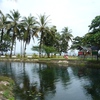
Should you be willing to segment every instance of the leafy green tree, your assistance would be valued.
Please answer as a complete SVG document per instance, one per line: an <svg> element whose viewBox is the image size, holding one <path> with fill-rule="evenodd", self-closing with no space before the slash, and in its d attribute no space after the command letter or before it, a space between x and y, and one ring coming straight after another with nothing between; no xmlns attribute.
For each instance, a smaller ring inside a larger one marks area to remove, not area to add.
<svg viewBox="0 0 100 100"><path fill-rule="evenodd" d="M50 57L50 53L52 53L56 52L55 48L52 46L43 46L43 48L46 53L48 58Z"/></svg>
<svg viewBox="0 0 100 100"><path fill-rule="evenodd" d="M39 46L32 46L31 50L39 52Z"/></svg>
<svg viewBox="0 0 100 100"><path fill-rule="evenodd" d="M89 33L85 34L84 38L83 39L84 42L83 42L86 47L97 46L99 49L100 47L100 32L95 33L97 34L91 34Z"/></svg>
<svg viewBox="0 0 100 100"><path fill-rule="evenodd" d="M10 50L11 46L11 37L10 37L6 34L4 34L2 39L2 43L0 43L0 51L2 52L2 56L4 52L8 52Z"/></svg>
<svg viewBox="0 0 100 100"><path fill-rule="evenodd" d="M92 21L90 26L89 24L89 29L90 33L95 33L100 32L100 16L96 16Z"/></svg>
<svg viewBox="0 0 100 100"><path fill-rule="evenodd" d="M50 57L50 53L55 53L56 52L55 45L55 35L57 31L56 26L51 26L53 27L47 28L49 29L44 31L46 32L43 38L43 44L42 45L44 46L42 46L48 57Z"/></svg>
<svg viewBox="0 0 100 100"><path fill-rule="evenodd" d="M41 51L44 53L46 53L48 58L50 57L50 53L52 53L56 52L56 51L55 47L51 46L47 46L45 45L41 47ZM39 46L33 46L31 49L31 50L39 52Z"/></svg>
<svg viewBox="0 0 100 100"><path fill-rule="evenodd" d="M89 41L92 47L92 44L94 46L98 46L100 49L100 38L99 40L100 34L100 16L96 16L92 21L90 26L89 24L89 33L87 34L91 34L90 35L88 42Z"/></svg>
<svg viewBox="0 0 100 100"><path fill-rule="evenodd" d="M77 49L81 50L83 45L83 37L75 36L77 37L73 38L72 44L70 48L71 49Z"/></svg>
<svg viewBox="0 0 100 100"><path fill-rule="evenodd" d="M54 46L57 52L61 55L61 51L62 53L61 48L61 34L58 32L56 32L55 35L55 39L54 43L55 41Z"/></svg>
<svg viewBox="0 0 100 100"><path fill-rule="evenodd" d="M73 39L73 43L71 47L72 49L81 47L82 46L89 47L93 46L97 46L100 47L99 44L100 46L100 38L99 40L100 34L100 16L96 16L92 21L90 26L89 24L89 32L87 33L82 37L80 37L78 36Z"/></svg>
<svg viewBox="0 0 100 100"><path fill-rule="evenodd" d="M54 46L55 40L55 35L57 31L56 26L52 26L51 28L47 28L49 29L45 31L45 34L43 38L43 45L48 46Z"/></svg>

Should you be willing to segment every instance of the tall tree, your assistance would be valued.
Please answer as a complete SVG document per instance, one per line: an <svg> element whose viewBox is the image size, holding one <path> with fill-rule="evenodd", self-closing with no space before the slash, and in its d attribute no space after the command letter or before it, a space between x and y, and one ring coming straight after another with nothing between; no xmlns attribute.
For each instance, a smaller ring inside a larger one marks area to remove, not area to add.
<svg viewBox="0 0 100 100"><path fill-rule="evenodd" d="M100 32L100 15L98 16L97 16L94 18L89 26L89 29L90 33L95 33Z"/></svg>
<svg viewBox="0 0 100 100"><path fill-rule="evenodd" d="M36 33L40 33L40 37L39 48L39 55L41 58L41 47L43 43L43 39L46 33L45 31L48 29L48 24L49 22L48 17L50 17L45 15L45 14L43 15L39 15L38 18L39 20L37 22L37 28Z"/></svg>
<svg viewBox="0 0 100 100"><path fill-rule="evenodd" d="M73 38L72 44L70 48L71 49L76 49L81 50L84 43L85 44L84 42L83 44L83 37L75 36L77 37Z"/></svg>
<svg viewBox="0 0 100 100"><path fill-rule="evenodd" d="M46 29L48 30L45 30L45 33L43 39L43 45L48 46L54 46L55 40L55 35L57 31L56 26L52 26L52 27Z"/></svg>
<svg viewBox="0 0 100 100"><path fill-rule="evenodd" d="M55 36L56 30L57 32L56 26L51 26L53 27L49 27L45 29L45 33L43 39L42 46L41 47L41 51L46 53L48 57L50 57L50 53L54 53L56 51L55 46ZM33 46L32 49L33 50L39 51L39 46Z"/></svg>
<svg viewBox="0 0 100 100"><path fill-rule="evenodd" d="M72 36L71 32L72 31L68 29L68 27L64 27L61 32L62 32L61 39L61 46L62 50L60 51L65 52L67 52L69 44L67 43L71 40L72 41L73 34Z"/></svg>
<svg viewBox="0 0 100 100"><path fill-rule="evenodd" d="M54 46L57 52L61 55L61 51L62 53L61 49L62 51L61 46L61 34L58 32L56 32L55 37L55 41Z"/></svg>
<svg viewBox="0 0 100 100"><path fill-rule="evenodd" d="M21 23L23 27L22 28L22 29L21 29L24 34L23 35L23 39L25 43L24 48L24 55L25 57L26 45L30 43L31 37L35 36L38 37L37 33L33 32L35 31L35 27L36 21L35 17L34 17L31 15L27 17L24 17ZM25 29L23 29L23 28L24 28Z"/></svg>
<svg viewBox="0 0 100 100"><path fill-rule="evenodd" d="M1 39L0 37L0 42L2 42L3 36L5 32L4 32L6 28L7 20L7 16L4 15L0 9L0 33Z"/></svg>
<svg viewBox="0 0 100 100"><path fill-rule="evenodd" d="M12 54L13 46L17 36L20 35L19 29L19 25L20 21L19 22L20 17L21 17L19 12L14 10L9 12L11 13L9 14L7 14L8 19L9 17L10 27L7 32L12 38L12 43L10 56L11 58Z"/></svg>
<svg viewBox="0 0 100 100"><path fill-rule="evenodd" d="M46 53L48 57L50 57L50 53L52 53L56 52L55 43L55 35L57 31L56 26L53 26L46 31L44 32L46 32L44 37L43 38L43 48Z"/></svg>
<svg viewBox="0 0 100 100"><path fill-rule="evenodd" d="M2 54L2 56L4 52L8 52L10 50L11 44L11 37L6 34L4 34L2 39L2 43L0 43L0 50Z"/></svg>
<svg viewBox="0 0 100 100"><path fill-rule="evenodd" d="M99 40L100 32L100 15L98 16L97 16L94 18L89 26L89 33L87 33L91 35L91 36L89 40L90 40L91 45L98 46L100 49L100 38Z"/></svg>

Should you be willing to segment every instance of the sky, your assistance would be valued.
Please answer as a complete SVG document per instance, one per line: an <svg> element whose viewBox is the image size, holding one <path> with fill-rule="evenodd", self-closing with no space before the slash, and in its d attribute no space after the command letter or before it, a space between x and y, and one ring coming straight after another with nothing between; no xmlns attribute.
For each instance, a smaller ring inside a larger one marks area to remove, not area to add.
<svg viewBox="0 0 100 100"><path fill-rule="evenodd" d="M24 16L28 17L27 16L31 14L36 17L37 17L37 14L44 14L44 12L47 16L50 15L49 19L51 19L51 21L50 25L55 25L57 28L58 32L61 32L64 27L67 27L72 30L72 33L71 33L74 37L79 36L83 36L88 32L89 28L88 26L90 25L92 20L97 16L100 15L100 0L0 0L0 10L5 14L9 13L10 11L14 9L19 11L22 17ZM33 40L27 47L27 52L31 52L31 47L37 42L33 43ZM17 45L17 51L20 52L19 45Z"/></svg>

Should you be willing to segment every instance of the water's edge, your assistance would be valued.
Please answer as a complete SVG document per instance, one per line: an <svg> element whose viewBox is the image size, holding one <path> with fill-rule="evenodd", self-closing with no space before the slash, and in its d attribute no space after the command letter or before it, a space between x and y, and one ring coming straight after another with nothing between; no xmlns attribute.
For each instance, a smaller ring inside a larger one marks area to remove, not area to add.
<svg viewBox="0 0 100 100"><path fill-rule="evenodd" d="M75 66L73 65L77 66L75 65L84 66L92 67L92 69L95 65L96 68L100 68L100 61L94 60L89 61L87 60L73 60L67 59L69 60L64 59L60 59L46 60L32 59L0 59L0 62L4 61L5 62L23 62L36 63L47 63L45 64L49 63L56 64L60 65L58 64L67 65L65 64L70 65L71 65Z"/></svg>

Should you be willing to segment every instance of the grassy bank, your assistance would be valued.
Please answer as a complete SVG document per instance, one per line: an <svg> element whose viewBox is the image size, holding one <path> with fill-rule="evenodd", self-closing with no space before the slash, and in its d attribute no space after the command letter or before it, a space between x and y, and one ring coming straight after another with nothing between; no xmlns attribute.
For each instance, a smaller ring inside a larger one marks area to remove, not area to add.
<svg viewBox="0 0 100 100"><path fill-rule="evenodd" d="M0 100L14 100L13 88L14 84L13 80L11 78L3 76L0 76Z"/></svg>
<svg viewBox="0 0 100 100"><path fill-rule="evenodd" d="M41 63L51 63L60 64L60 63L64 65L68 64L67 65L78 66L76 65L80 66L84 66L95 67L100 68L100 58L99 58L98 62L96 58L83 58L85 57L82 58L73 56L69 56L68 59L66 59L62 56L51 57L51 58L44 57L38 58L40 57L26 56L24 59L22 56L22 58L19 56L14 57L16 56L14 56L11 58L4 56L5 57L0 57L0 61L15 62L30 62L34 63L32 62ZM67 62L68 60L68 63Z"/></svg>

